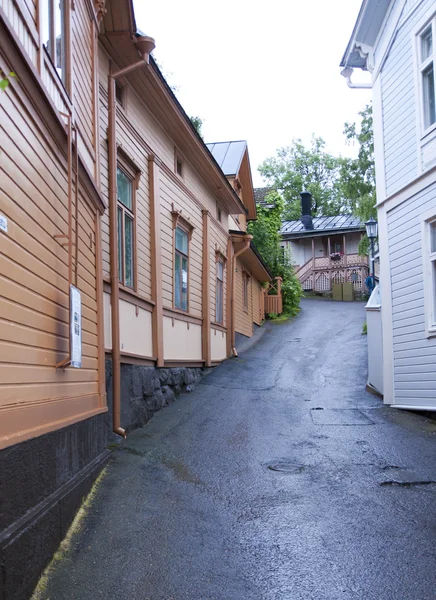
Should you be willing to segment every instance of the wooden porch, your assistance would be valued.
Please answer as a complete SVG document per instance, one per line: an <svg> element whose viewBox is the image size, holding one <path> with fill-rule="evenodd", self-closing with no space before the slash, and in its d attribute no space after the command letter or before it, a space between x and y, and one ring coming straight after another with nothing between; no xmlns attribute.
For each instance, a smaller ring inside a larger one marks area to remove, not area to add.
<svg viewBox="0 0 436 600"><path fill-rule="evenodd" d="M365 280L369 273L368 261L367 257L363 257L358 254L341 254L338 258L334 259L330 256L318 257L313 257L306 262L296 273L304 290L307 291L311 290L319 292L324 292L331 291L333 283L352 283L355 291L363 291L365 288Z"/></svg>

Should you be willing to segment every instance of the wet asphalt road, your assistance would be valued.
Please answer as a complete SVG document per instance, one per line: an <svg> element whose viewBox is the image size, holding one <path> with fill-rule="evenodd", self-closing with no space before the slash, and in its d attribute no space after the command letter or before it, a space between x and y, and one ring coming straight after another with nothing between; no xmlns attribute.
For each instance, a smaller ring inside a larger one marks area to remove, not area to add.
<svg viewBox="0 0 436 600"><path fill-rule="evenodd" d="M38 598L57 600L185 600L371 600L436 599L436 485L421 482L436 481L436 424L416 415L384 408L379 399L366 393L366 339L361 333L364 316L364 304L305 300L297 320L281 325L269 325L259 344L213 371L192 394L181 397L174 404L158 413L144 429L136 431L114 451L114 460L80 532L74 537L71 548L50 577L47 588Z"/></svg>

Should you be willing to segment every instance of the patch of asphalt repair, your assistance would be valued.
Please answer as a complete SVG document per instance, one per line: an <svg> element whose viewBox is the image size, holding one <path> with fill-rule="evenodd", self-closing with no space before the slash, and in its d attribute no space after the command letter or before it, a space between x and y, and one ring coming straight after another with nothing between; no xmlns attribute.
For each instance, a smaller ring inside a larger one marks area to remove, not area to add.
<svg viewBox="0 0 436 600"><path fill-rule="evenodd" d="M360 335L365 316L363 304L306 300L298 317L277 327L269 323L267 335L236 359L227 361L205 378L195 391L156 414L144 429L132 433L114 449L114 459L87 515L82 531L73 537L63 561L49 575L42 600L187 600L435 600L436 554L434 541L436 506L435 426L424 417L390 409L366 392L366 338Z"/></svg>

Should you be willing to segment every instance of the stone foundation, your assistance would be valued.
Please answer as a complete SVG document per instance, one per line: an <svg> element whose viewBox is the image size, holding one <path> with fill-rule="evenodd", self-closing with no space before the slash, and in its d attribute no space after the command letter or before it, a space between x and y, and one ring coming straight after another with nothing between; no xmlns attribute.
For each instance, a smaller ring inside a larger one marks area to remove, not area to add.
<svg viewBox="0 0 436 600"><path fill-rule="evenodd" d="M158 368L147 366L121 364L121 426L128 431L144 426L151 418L153 414L174 401L181 393L193 391L201 377L210 370L202 368ZM112 431L112 360L106 359L106 381L107 399L109 411L108 418L109 431Z"/></svg>

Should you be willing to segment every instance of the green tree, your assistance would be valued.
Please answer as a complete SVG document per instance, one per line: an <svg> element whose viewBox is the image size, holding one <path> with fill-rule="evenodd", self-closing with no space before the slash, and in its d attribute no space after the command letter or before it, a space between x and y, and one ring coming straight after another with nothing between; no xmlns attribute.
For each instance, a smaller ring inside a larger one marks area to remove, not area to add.
<svg viewBox="0 0 436 600"><path fill-rule="evenodd" d="M203 120L198 116L192 116L191 115L190 120L197 132L200 136L202 138L204 137L202 132Z"/></svg>
<svg viewBox="0 0 436 600"><path fill-rule="evenodd" d="M294 315L298 313L300 300L302 293L302 289L299 281L295 274L294 269L290 261L284 260L282 250L280 246L281 237L279 231L281 226L285 204L283 199L279 193L272 192L266 196L267 203L275 207L270 209L257 205L257 220L249 223L248 230L253 236L253 240L256 247L269 269L273 277L280 276L283 280L282 286L283 310L285 314Z"/></svg>
<svg viewBox="0 0 436 600"><path fill-rule="evenodd" d="M11 72L6 75L0 70L0 91L5 91L7 87L8 87L10 82L10 78L15 77L16 77L15 73Z"/></svg>
<svg viewBox="0 0 436 600"><path fill-rule="evenodd" d="M294 139L291 145L279 149L276 156L268 158L260 165L259 170L267 183L282 193L285 202L284 219L297 220L301 215L301 206L300 193L304 190L311 192L313 200L312 211L313 216L330 216L350 211L350 206L344 197L340 186L341 158L332 155L325 151L325 143L323 139L314 135L311 140L310 147L306 147L300 139Z"/></svg>
<svg viewBox="0 0 436 600"><path fill-rule="evenodd" d="M353 123L345 123L344 134L349 145L358 145L358 154L356 159L343 158L341 163L340 176L340 186L341 192L349 201L352 213L365 222L371 217L376 217L376 195L374 149L372 105L367 105L359 114L361 119L359 124ZM359 254L367 254L369 242L365 234L359 246Z"/></svg>

